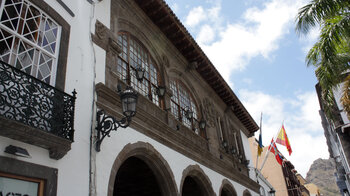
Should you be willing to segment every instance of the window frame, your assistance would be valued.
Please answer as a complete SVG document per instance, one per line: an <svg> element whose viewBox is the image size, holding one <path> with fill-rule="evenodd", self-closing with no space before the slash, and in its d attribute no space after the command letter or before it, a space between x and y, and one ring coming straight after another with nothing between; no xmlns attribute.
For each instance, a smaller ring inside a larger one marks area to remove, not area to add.
<svg viewBox="0 0 350 196"><path fill-rule="evenodd" d="M176 78L170 78L170 90L172 91L173 95L170 99L170 106L171 114L184 125L192 130L198 135L204 138L206 138L206 133L205 129L200 129L199 124L200 120L199 119L203 118L201 114L200 116L200 111L197 103L196 100L191 92L183 82ZM180 92L181 90L187 93L189 100L188 101L190 105L188 106L182 107L181 100L180 96L184 93L180 93ZM194 112L192 120L190 122L184 115L186 114L184 114L187 108L189 108ZM174 90L172 86L174 82L176 90L175 88ZM193 106L193 104L196 110L196 111L193 111ZM189 121L190 124L189 124L185 121ZM172 106L175 104L176 108ZM177 115L174 114L176 111ZM197 127L194 125L197 124ZM195 131L198 130L198 133ZM177 102L175 100L176 98Z"/></svg>
<svg viewBox="0 0 350 196"><path fill-rule="evenodd" d="M70 36L70 26L68 22L53 8L43 0L26 0L28 1L40 9L49 17L54 20L57 24L61 26L61 36L58 42L59 42L58 55L57 60L56 58L57 64L55 78L55 87L60 90L63 91L65 90L66 72L67 68L67 61L69 44Z"/></svg>
<svg viewBox="0 0 350 196"><path fill-rule="evenodd" d="M156 90L161 84L162 80L160 70L154 59L149 51L142 42L129 32L125 31L119 31L118 34L118 45L121 49L122 52L117 56L116 69L118 77L124 82L133 87L137 92L141 94L153 103L162 109L164 106L164 99L156 94ZM145 74L142 82L138 81L136 77L136 70L139 65L132 65L135 60L141 60L141 65L145 70ZM132 44L137 46L139 50L134 53L131 49ZM126 42L126 51L123 50L124 41ZM144 56L137 56L140 51ZM156 74L152 74L152 70L156 70ZM143 61L145 56L147 62ZM131 58L135 55L135 59ZM124 34L127 37L124 39ZM156 82L155 84L154 79Z"/></svg>
<svg viewBox="0 0 350 196"><path fill-rule="evenodd" d="M25 69L30 68L30 73L26 73L37 78L42 81L54 86L56 82L56 77L61 35L61 25L46 12L29 0L22 0L15 5L20 5L19 12L20 15L14 14L14 18L8 18L7 21L0 25L3 32L11 35L6 40L12 39L10 49L7 63L17 67L17 64L20 59L29 55L31 50L33 56L28 60L32 61L27 65L20 65L22 70L26 72ZM51 64L47 64L48 68L48 74L41 76L43 78L38 78L40 73L40 67L44 65L51 60ZM4 0L0 6L1 16L5 15L5 4L7 0ZM50 42L49 37L51 31L56 39ZM38 26L34 26L32 30L30 24L34 20ZM29 47L20 53L20 48L23 44L23 47ZM13 21L17 20L16 26L8 21ZM51 29L50 20L54 26ZM54 44L54 48L50 48L52 44ZM50 52L47 48L54 50ZM5 23L9 24L13 27L10 27ZM45 26L49 24L49 29ZM47 44L45 46L44 44L46 40ZM56 33L54 33L54 29L56 29ZM42 37L39 37L39 32ZM11 4L10 7L15 6ZM8 11L12 9L7 9ZM36 15L34 15L36 10Z"/></svg>
<svg viewBox="0 0 350 196"><path fill-rule="evenodd" d="M32 163L28 162L26 162L11 158L10 157L0 156L0 163L2 163L2 167L0 167L0 173L10 174L18 176L23 176L34 179L39 179L44 181L43 186L44 186L43 191L43 195L57 196L57 192L58 172L58 169Z"/></svg>
<svg viewBox="0 0 350 196"><path fill-rule="evenodd" d="M36 183L38 184L38 188L37 193L38 191L38 196L44 196L44 193L45 181L42 179L30 177L27 177L19 175L15 175L13 174L0 172L0 177L3 177L11 179L24 181Z"/></svg>

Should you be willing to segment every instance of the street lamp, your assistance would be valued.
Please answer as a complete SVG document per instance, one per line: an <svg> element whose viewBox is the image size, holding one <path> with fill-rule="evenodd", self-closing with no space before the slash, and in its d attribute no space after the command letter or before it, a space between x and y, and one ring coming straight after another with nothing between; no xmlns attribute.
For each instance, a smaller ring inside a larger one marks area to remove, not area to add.
<svg viewBox="0 0 350 196"><path fill-rule="evenodd" d="M129 85L124 91L121 91L121 88L118 84L118 92L120 95L122 107L122 111L124 116L121 120L117 120L112 116L108 115L102 110L97 111L96 119L97 121L96 129L97 131L96 151L100 152L100 147L103 140L106 136L110 137L110 132L112 131L116 131L120 127L125 128L129 126L133 116L135 116L136 112L136 107L138 95Z"/></svg>

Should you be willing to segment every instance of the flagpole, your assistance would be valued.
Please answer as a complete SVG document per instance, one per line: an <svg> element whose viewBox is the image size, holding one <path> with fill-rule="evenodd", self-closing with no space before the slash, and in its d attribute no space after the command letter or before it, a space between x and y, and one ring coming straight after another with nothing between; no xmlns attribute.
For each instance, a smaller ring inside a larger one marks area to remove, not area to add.
<svg viewBox="0 0 350 196"><path fill-rule="evenodd" d="M260 137L262 133L262 111L261 113L260 124L260 128L259 141L260 143ZM259 145L261 144L258 143L258 149L256 163L256 168L258 168L259 156L259 150L260 146Z"/></svg>
<svg viewBox="0 0 350 196"><path fill-rule="evenodd" d="M271 142L268 150L267 152L266 152L264 160L261 166L260 171L261 173L261 169L262 170L267 159L270 151L271 151L271 146L274 145L276 138L278 135L280 130L278 130L276 135L274 136L272 144Z"/></svg>

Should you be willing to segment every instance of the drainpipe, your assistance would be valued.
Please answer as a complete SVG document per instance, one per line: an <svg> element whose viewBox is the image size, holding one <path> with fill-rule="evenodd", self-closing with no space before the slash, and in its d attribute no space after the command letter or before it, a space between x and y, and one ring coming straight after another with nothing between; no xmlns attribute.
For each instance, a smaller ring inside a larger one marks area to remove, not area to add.
<svg viewBox="0 0 350 196"><path fill-rule="evenodd" d="M91 118L91 122L90 141L90 145L89 166L89 196L95 196L97 195L96 186L96 156L96 152L94 146L95 136L94 132L96 121L96 93L95 89L96 77L96 54L93 43L91 35L91 28L93 24L95 15L95 4L96 4L101 1L97 0L86 0L92 5L91 7L89 27L90 35L90 42L92 50L91 53L92 53L93 63L93 73L94 73L92 85L93 92L92 93L93 99L91 109L92 113Z"/></svg>

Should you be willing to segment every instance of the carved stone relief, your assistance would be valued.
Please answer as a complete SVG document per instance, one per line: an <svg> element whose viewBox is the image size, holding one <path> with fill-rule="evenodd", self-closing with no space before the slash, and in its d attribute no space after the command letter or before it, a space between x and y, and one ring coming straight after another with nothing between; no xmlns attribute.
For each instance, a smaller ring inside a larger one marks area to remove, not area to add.
<svg viewBox="0 0 350 196"><path fill-rule="evenodd" d="M203 101L203 113L205 119L206 119L208 127L215 127L216 118L218 114L218 113L214 108L213 102L210 99L206 98Z"/></svg>
<svg viewBox="0 0 350 196"><path fill-rule="evenodd" d="M117 39L114 39L110 37L109 40L109 44L108 51L112 52L114 56L115 55L119 55L122 51L122 50L118 44L117 41Z"/></svg>
<svg viewBox="0 0 350 196"><path fill-rule="evenodd" d="M106 39L108 36L108 31L109 31L107 27L100 22L101 21L96 20L95 27L95 32L96 36L100 39Z"/></svg>
<svg viewBox="0 0 350 196"><path fill-rule="evenodd" d="M168 68L169 68L170 64L169 66L169 61L167 56L165 55L162 56L163 61L163 65Z"/></svg>

